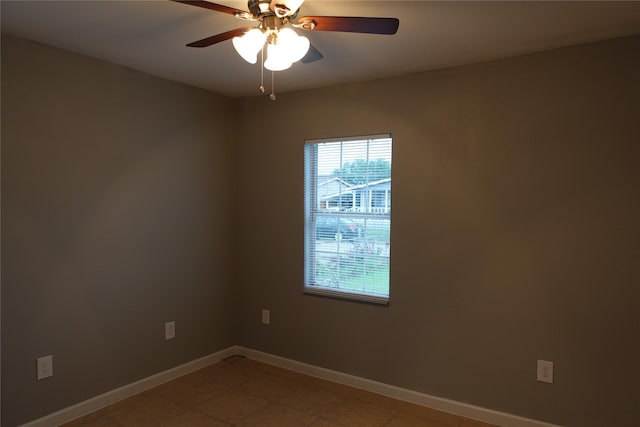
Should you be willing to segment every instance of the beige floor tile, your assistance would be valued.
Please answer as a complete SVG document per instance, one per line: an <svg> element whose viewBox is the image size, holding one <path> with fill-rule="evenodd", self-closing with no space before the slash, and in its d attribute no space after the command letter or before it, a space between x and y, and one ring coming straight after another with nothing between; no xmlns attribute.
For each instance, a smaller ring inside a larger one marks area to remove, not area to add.
<svg viewBox="0 0 640 427"><path fill-rule="evenodd" d="M108 418L125 427L136 426L134 427L156 426L163 421L171 419L187 411L187 408L172 401L151 393L146 392L124 400L111 408L105 408L107 413Z"/></svg>
<svg viewBox="0 0 640 427"><path fill-rule="evenodd" d="M237 423L238 427L305 427L317 420L316 416L279 404L269 404L269 405L250 416Z"/></svg>
<svg viewBox="0 0 640 427"><path fill-rule="evenodd" d="M161 424L161 427L230 427L232 424L227 423L202 413L191 410Z"/></svg>
<svg viewBox="0 0 640 427"><path fill-rule="evenodd" d="M282 368L249 359L245 359L242 364L252 368L259 372L269 375L273 375L277 377L288 381L295 384L303 384L311 379L312 377Z"/></svg>
<svg viewBox="0 0 640 427"><path fill-rule="evenodd" d="M275 375L258 374L254 376L247 378L240 384L236 388L240 391L260 397L271 401L275 401L291 393L295 390L295 384L288 381Z"/></svg>
<svg viewBox="0 0 640 427"><path fill-rule="evenodd" d="M302 385L295 388L293 392L281 398L277 402L300 410L309 413L320 416L329 410L347 401L347 397L322 389Z"/></svg>
<svg viewBox="0 0 640 427"><path fill-rule="evenodd" d="M120 425L106 417L100 414L94 413L83 417L79 418L68 423L64 424L59 427L117 427Z"/></svg>
<svg viewBox="0 0 640 427"><path fill-rule="evenodd" d="M382 395L367 391L353 388L349 393L350 396L357 399L376 406L388 409L395 413L399 413L400 411L397 406L399 401L395 399Z"/></svg>
<svg viewBox="0 0 640 427"><path fill-rule="evenodd" d="M395 413L387 409L383 408L355 399L345 402L326 412L322 417L328 420L349 426L365 426L370 427L383 426L387 423L394 417Z"/></svg>
<svg viewBox="0 0 640 427"><path fill-rule="evenodd" d="M240 357L235 357L166 383L148 391L116 403L87 416L66 424L62 427L129 427L133 426L192 427L264 426L361 427L496 427L491 425L339 384L308 376Z"/></svg>
<svg viewBox="0 0 640 427"><path fill-rule="evenodd" d="M193 408L205 402L218 394L229 391L229 387L209 380L203 375L191 375L174 380L161 385L149 391L150 393L159 395L163 397L188 407Z"/></svg>
<svg viewBox="0 0 640 427"><path fill-rule="evenodd" d="M286 375L289 371L285 369L264 363L250 359L243 359L236 362L239 366L246 367L250 369L255 372L259 372L264 374L280 376Z"/></svg>
<svg viewBox="0 0 640 427"><path fill-rule="evenodd" d="M216 384L220 384L231 387L238 387L249 380L257 374L257 373L237 363L222 362L201 370L200 374L209 381Z"/></svg>
<svg viewBox="0 0 640 427"><path fill-rule="evenodd" d="M196 409L209 415L229 423L233 424L237 423L248 416L253 414L263 408L268 404L267 400L256 396L250 395L236 390L232 390L227 393L222 393L215 396L206 402L198 406Z"/></svg>
<svg viewBox="0 0 640 427"><path fill-rule="evenodd" d="M319 388L325 390L347 397L352 398L356 398L361 390L356 389L356 388L341 384L322 379L312 377L308 377L306 384L309 386Z"/></svg>
<svg viewBox="0 0 640 427"><path fill-rule="evenodd" d="M390 421L385 427L460 427L461 423L463 419L461 418L455 421L451 419L447 419L443 421L417 417L405 414L399 414Z"/></svg>
<svg viewBox="0 0 640 427"><path fill-rule="evenodd" d="M447 427L459 427L464 419L464 418L456 415L433 409L398 400L393 403L393 408L399 411L400 413L413 417L425 419L435 425Z"/></svg>
<svg viewBox="0 0 640 427"><path fill-rule="evenodd" d="M344 425L333 422L322 418L320 418L308 426L311 427L344 427Z"/></svg>

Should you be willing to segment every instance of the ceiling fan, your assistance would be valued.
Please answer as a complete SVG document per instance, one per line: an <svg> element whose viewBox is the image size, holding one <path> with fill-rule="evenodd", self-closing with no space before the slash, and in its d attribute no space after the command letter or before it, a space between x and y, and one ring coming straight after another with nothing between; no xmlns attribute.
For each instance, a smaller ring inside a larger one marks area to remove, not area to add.
<svg viewBox="0 0 640 427"><path fill-rule="evenodd" d="M309 63L322 59L323 55L312 45L306 37L298 35L291 27L302 30L377 34L392 35L397 32L400 21L396 18L338 16L307 16L299 17L300 7L304 0L248 0L249 12L203 0L172 0L177 2L231 15L242 20L258 22L256 27L241 27L186 44L190 47L203 48L231 39L236 50L248 63L256 64L259 52L262 59L262 81L259 89L264 94L264 68L273 72L287 69L295 62ZM272 88L269 98L276 100L273 88L274 78L272 72Z"/></svg>

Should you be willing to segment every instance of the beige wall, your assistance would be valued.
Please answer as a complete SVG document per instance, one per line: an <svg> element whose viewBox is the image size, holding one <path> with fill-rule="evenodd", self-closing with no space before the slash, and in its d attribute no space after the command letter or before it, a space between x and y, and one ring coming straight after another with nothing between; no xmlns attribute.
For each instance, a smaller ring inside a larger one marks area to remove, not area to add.
<svg viewBox="0 0 640 427"><path fill-rule="evenodd" d="M2 423L9 427L232 344L239 344L306 362L459 401L570 426L635 426L640 354L638 300L638 182L640 95L640 37L625 39L395 79L278 95L276 103L260 97L234 101L69 53L2 36ZM303 139L389 132L394 136L391 304L384 307L303 295L302 147ZM34 358L54 353L56 374L52 381L34 382ZM538 357L556 362L556 384L535 382L535 362ZM239 136L230 132L235 119L259 116L264 127L242 127ZM178 321L178 339L166 343L161 338L163 322ZM271 308L271 326L260 325L260 308ZM278 133L268 128L285 117L290 125Z"/></svg>
<svg viewBox="0 0 640 427"><path fill-rule="evenodd" d="M232 119L226 98L109 64L2 35L2 426L13 426L232 345L229 326L230 257L231 185L233 135L228 124ZM49 354L54 356L54 378L35 383L35 358ZM164 322L176 320L177 338L164 342Z"/></svg>
<svg viewBox="0 0 640 427"><path fill-rule="evenodd" d="M277 132L247 127L241 140L235 179L239 186L238 223L249 224L256 218L248 206L267 206L255 224L242 227L239 241L258 243L241 245L237 257L237 280L244 297L237 301L239 323L234 335L239 344L298 360L459 401L570 426L637 426L640 337L638 252L639 244L640 66L640 36L483 64L369 83L279 95L276 104L262 98L243 99L241 117L260 117L265 126L287 119L287 130ZM389 308L303 295L303 139L388 132L394 136L391 289ZM535 382L537 358L555 361L556 382L552 385ZM259 309L271 308L271 327L259 325ZM254 192L256 182L269 191Z"/></svg>

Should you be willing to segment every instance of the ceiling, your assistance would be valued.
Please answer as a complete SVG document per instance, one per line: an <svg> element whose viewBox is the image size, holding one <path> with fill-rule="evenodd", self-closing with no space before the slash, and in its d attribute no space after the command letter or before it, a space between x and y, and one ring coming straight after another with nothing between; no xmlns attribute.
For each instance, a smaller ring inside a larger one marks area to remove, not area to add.
<svg viewBox="0 0 640 427"><path fill-rule="evenodd" d="M322 60L308 64L296 63L288 70L276 73L276 92L282 92L384 78L478 62L611 38L640 34L640 1L609 2L581 1L557 2L509 1L495 2L473 1L381 1L375 0L343 1L305 0L300 15L359 16L397 17L401 21L398 33L392 36L346 33L303 31L311 42L325 56ZM185 47L186 43L246 25L232 16L170 1L3 1L0 5L3 32L122 65L157 76L199 87L232 97L257 96L260 76L260 66L246 63L236 54L230 41L200 49ZM217 0L219 4L247 11L247 1ZM269 72L264 75L269 89L270 76Z"/></svg>

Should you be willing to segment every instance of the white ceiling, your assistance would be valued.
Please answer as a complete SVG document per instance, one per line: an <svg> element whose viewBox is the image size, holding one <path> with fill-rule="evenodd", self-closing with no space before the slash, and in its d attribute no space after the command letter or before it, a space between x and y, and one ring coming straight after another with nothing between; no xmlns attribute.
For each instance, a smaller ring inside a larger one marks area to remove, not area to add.
<svg viewBox="0 0 640 427"><path fill-rule="evenodd" d="M581 1L559 2L508 1L496 2L359 0L355 1L308 0L302 6L301 15L381 16L400 18L399 32L393 36L327 32L304 32L315 46L324 54L324 59L310 64L297 63L290 69L276 74L276 91L280 92L389 77L506 57L604 39L640 34L640 1L609 2ZM257 95L260 73L258 66L246 63L236 54L230 41L200 49L185 47L186 43L246 25L232 16L170 1L2 1L0 5L2 31L7 33L126 66L131 68L233 97ZM246 1L217 0L219 4L247 10Z"/></svg>

